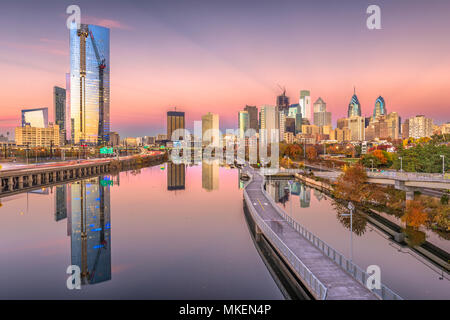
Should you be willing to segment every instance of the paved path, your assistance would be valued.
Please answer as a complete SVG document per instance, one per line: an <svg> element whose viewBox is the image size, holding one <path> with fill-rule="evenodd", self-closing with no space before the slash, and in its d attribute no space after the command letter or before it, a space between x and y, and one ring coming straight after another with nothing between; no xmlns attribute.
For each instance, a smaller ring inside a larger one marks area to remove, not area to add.
<svg viewBox="0 0 450 320"><path fill-rule="evenodd" d="M326 256L309 241L306 239L293 228L281 217L262 191L260 186L263 182L263 177L252 168L245 166L242 170L251 174L253 178L251 182L246 186L247 193L254 207L259 215L266 223L303 263L328 289L326 300L379 300L376 296Z"/></svg>

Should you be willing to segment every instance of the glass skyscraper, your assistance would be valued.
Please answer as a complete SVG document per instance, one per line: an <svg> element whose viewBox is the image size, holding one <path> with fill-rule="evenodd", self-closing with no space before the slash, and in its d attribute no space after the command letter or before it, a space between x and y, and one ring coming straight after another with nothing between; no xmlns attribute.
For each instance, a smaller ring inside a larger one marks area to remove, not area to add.
<svg viewBox="0 0 450 320"><path fill-rule="evenodd" d="M70 61L71 65L70 80L70 98L71 120L74 144L105 144L109 141L110 121L110 33L108 28L92 25L81 24L79 29L76 28L74 23L74 27L70 31Z"/></svg>
<svg viewBox="0 0 450 320"><path fill-rule="evenodd" d="M55 123L59 126L61 142L64 142L65 138L66 127L65 122L66 124L66 90L62 88L55 86L53 95L54 101L54 109Z"/></svg>
<svg viewBox="0 0 450 320"><path fill-rule="evenodd" d="M375 106L373 114L373 119L374 119L378 116L387 114L385 102L383 96L382 98L381 96L376 99Z"/></svg>
<svg viewBox="0 0 450 320"><path fill-rule="evenodd" d="M348 107L348 118L352 117L353 116L361 116L361 106L358 99L356 95L356 93L354 90L354 94L352 97Z"/></svg>

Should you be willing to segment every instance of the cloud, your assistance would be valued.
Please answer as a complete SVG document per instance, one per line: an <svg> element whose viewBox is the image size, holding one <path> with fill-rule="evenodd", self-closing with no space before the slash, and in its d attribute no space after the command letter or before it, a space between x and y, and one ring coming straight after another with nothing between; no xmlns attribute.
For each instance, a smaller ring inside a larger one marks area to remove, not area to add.
<svg viewBox="0 0 450 320"><path fill-rule="evenodd" d="M132 30L132 27L129 26L117 20L100 18L91 16L85 16L85 15L81 18L83 18L83 23L97 25L112 29L128 30Z"/></svg>

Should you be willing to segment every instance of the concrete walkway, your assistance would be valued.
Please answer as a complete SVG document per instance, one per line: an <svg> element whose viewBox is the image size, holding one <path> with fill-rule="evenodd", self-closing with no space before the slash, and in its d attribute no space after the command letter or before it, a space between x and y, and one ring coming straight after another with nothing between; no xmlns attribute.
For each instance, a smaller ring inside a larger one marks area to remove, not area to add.
<svg viewBox="0 0 450 320"><path fill-rule="evenodd" d="M352 277L317 248L293 228L278 213L261 189L261 186L264 182L264 178L251 167L245 166L242 170L253 177L252 181L246 186L247 193L252 203L247 205L252 205L256 211L265 222L303 263L327 288L327 300L378 300L377 296L370 291Z"/></svg>

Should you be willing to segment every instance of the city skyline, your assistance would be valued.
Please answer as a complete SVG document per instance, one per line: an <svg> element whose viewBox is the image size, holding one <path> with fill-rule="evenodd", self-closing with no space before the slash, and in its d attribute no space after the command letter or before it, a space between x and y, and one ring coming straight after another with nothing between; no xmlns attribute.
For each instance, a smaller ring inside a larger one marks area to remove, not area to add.
<svg viewBox="0 0 450 320"><path fill-rule="evenodd" d="M100 10L102 0L93 5L80 0L83 23L92 23L111 28L111 130L119 132L123 136L155 135L165 131L165 113L175 106L186 113L187 128L207 112L220 114L220 128L237 128L236 113L246 105L275 105L277 96L281 94L278 83L282 83L290 100L295 103L299 98L299 90L308 89L314 102L320 95L327 103L327 108L333 115L332 124L345 115L355 85L363 116L371 116L375 99L382 95L390 109L398 112L404 119L423 114L441 124L450 118L450 109L445 105L450 99L448 91L449 75L445 71L450 60L449 45L438 40L444 33L446 22L432 17L441 15L449 5L435 1L434 11L426 13L427 19L412 20L411 16L422 14L423 4L399 1L396 5L381 1L383 13L383 30L370 31L365 28L365 5L350 1L343 5L341 14L332 13L337 4L317 5L308 2L302 7L306 18L303 22L252 24L240 22L243 33L224 25L227 19L241 14L268 15L272 4L264 6L254 14L249 5L233 3L223 12L219 12L221 5L216 2L205 6L213 13L199 20L198 14L185 3L176 5L177 9L185 8L187 17L182 23L173 21L179 11L171 12L164 5L135 3L124 9L115 1L108 2L108 10ZM13 17L24 14L20 7L33 4L24 0L20 4L6 4L9 15L1 21L18 28L15 35L6 35L0 60L0 64L11 76L0 81L5 90L5 98L1 101L0 132L12 132L19 120L17 115L22 106L52 108L52 88L56 86L65 87L65 73L70 72L69 55L69 30L65 27L67 3L49 6L45 1L35 8L37 15L49 22L43 23L39 32L28 28L28 33L23 32L34 20L22 19L19 26ZM424 38L421 45L433 45L434 50L416 50L416 37L434 34ZM274 43L277 35L287 41L286 50L279 53ZM293 15L287 11L298 7L287 0L286 5L277 7L280 14ZM300 46L291 44L303 36L309 41L301 52L291 53ZM330 52L316 54L312 47L321 42ZM172 45L174 39L183 53L163 51ZM320 32L313 30L318 26L314 18L327 19ZM399 15L401 3L408 6L408 16ZM359 47L349 55L348 44ZM214 32L224 35L223 39L213 39ZM26 85L28 95L17 94ZM153 18L138 20L144 14ZM233 41L234 46L226 47L227 41ZM394 42L396 36L403 40L398 43ZM353 22L341 23L343 18ZM280 36L276 31L287 31ZM333 36L340 36L338 42ZM154 19L156 12L161 14Z"/></svg>

